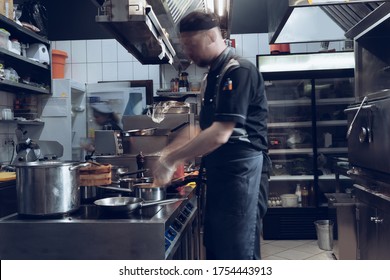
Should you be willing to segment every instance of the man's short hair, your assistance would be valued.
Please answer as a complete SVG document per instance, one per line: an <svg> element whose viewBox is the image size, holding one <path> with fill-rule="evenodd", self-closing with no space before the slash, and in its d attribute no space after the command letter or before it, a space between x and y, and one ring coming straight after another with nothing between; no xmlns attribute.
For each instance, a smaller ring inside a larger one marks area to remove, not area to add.
<svg viewBox="0 0 390 280"><path fill-rule="evenodd" d="M217 15L213 13L207 13L200 11L195 11L190 13L183 17L180 21L179 28L180 33L185 32L191 32L198 31L207 30L211 29L215 27L219 27L219 19Z"/></svg>

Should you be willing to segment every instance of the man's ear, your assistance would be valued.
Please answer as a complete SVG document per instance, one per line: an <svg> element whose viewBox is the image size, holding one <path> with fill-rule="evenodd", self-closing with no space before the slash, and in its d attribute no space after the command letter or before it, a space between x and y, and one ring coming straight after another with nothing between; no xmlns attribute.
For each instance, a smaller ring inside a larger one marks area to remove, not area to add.
<svg viewBox="0 0 390 280"><path fill-rule="evenodd" d="M213 43L217 41L217 35L214 29L211 29L207 31L207 35L210 41L210 43Z"/></svg>

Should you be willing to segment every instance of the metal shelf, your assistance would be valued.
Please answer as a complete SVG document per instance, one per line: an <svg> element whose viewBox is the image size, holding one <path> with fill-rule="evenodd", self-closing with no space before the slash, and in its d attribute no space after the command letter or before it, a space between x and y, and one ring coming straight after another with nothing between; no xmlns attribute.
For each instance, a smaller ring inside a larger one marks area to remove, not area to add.
<svg viewBox="0 0 390 280"><path fill-rule="evenodd" d="M334 126L345 126L349 123L348 122L347 120L332 120L330 121L317 121L317 127L321 127Z"/></svg>
<svg viewBox="0 0 390 280"><path fill-rule="evenodd" d="M275 155L292 154L313 154L313 149L311 148L304 148L300 149L278 149L270 150L269 153L271 155Z"/></svg>
<svg viewBox="0 0 390 280"><path fill-rule="evenodd" d="M275 181L303 181L314 180L314 175L281 175L279 176L270 176L270 182Z"/></svg>
<svg viewBox="0 0 390 280"><path fill-rule="evenodd" d="M29 30L28 29L24 27L19 25L15 22L2 15L0 15L0 21L2 24L2 28L6 29L7 31L11 33L11 37L16 38L25 43L43 43L47 45L50 45L50 41L34 32Z"/></svg>
<svg viewBox="0 0 390 280"><path fill-rule="evenodd" d="M10 58L13 60L20 61L24 63L28 63L37 67L38 67L42 68L46 70L50 70L50 69L49 65L43 64L32 60L21 55L19 55L8 50L0 47L0 56L1 54Z"/></svg>
<svg viewBox="0 0 390 280"><path fill-rule="evenodd" d="M23 56L12 52L4 48L0 48L0 58L3 60L5 67L12 67L18 74L18 75L24 79L30 78L31 84L20 83L4 80L0 80L0 90L12 93L19 94L25 93L30 94L51 94L50 89L46 89L51 86L51 66L34 61ZM34 32L29 30L4 16L0 14L0 26L10 33L10 39L17 39L20 43L27 44L44 44L50 51L50 41ZM45 88L41 87L38 85L41 84L45 86ZM39 86L37 86L32 86L33 83Z"/></svg>
<svg viewBox="0 0 390 280"><path fill-rule="evenodd" d="M31 86L26 84L18 83L6 80L1 80L0 82L0 86L1 90L6 91L8 91L18 93L30 93L47 94L51 94L50 90L33 86Z"/></svg>
<svg viewBox="0 0 390 280"><path fill-rule="evenodd" d="M268 128L284 128L301 127L311 127L312 125L311 121L306 121L308 122L288 122L274 123L270 123L268 124Z"/></svg>
<svg viewBox="0 0 390 280"><path fill-rule="evenodd" d="M279 107L292 106L310 106L311 104L311 100L309 99L303 99L299 100L268 100L268 105L271 106Z"/></svg>
<svg viewBox="0 0 390 280"><path fill-rule="evenodd" d="M327 154L328 153L348 153L348 148L346 147L338 147L336 148L318 148L318 152L321 153Z"/></svg>

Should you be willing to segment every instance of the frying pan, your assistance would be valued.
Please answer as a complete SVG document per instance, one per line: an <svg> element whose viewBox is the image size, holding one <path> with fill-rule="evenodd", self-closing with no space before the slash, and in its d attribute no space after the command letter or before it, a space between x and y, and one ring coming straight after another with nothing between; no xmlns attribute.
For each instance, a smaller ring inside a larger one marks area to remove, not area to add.
<svg viewBox="0 0 390 280"><path fill-rule="evenodd" d="M110 198L105 198L94 201L94 204L100 208L112 212L130 212L142 207L150 206L155 205L162 205L174 203L180 201L188 199L186 198L180 198L170 199L155 201L144 201L143 199L134 197L108 197Z"/></svg>

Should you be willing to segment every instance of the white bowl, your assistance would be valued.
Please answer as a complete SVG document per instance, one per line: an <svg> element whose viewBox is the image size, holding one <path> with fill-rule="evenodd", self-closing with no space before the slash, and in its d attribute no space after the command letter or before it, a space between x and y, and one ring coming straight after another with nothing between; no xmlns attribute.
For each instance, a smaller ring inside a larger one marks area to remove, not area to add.
<svg viewBox="0 0 390 280"><path fill-rule="evenodd" d="M280 196L282 200L282 206L285 207L297 207L298 205L298 196L294 194L284 194Z"/></svg>

